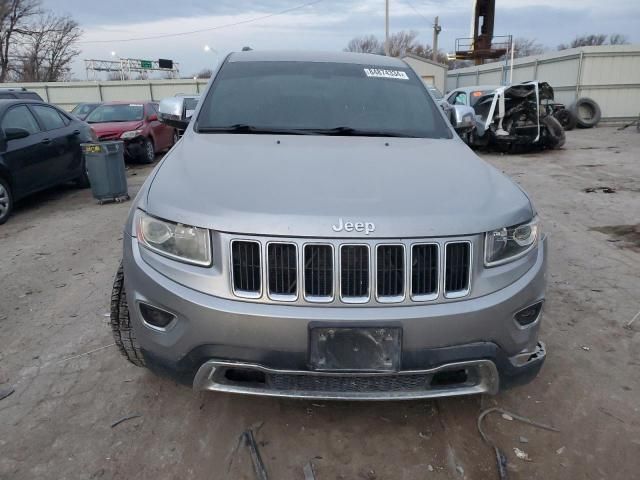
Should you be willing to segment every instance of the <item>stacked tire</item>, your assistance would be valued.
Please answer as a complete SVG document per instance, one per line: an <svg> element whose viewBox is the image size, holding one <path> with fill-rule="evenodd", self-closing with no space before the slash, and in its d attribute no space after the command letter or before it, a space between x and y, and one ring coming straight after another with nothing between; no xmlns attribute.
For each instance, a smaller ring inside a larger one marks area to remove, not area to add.
<svg viewBox="0 0 640 480"><path fill-rule="evenodd" d="M578 98L570 107L570 111L576 116L576 123L579 128L591 128L597 125L601 118L601 111L599 105L593 100L587 97Z"/></svg>

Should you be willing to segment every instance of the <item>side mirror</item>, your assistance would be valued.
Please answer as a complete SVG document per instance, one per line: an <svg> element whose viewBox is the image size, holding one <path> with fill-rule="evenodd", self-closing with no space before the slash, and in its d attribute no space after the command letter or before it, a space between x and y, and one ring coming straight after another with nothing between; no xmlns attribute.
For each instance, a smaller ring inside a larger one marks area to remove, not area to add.
<svg viewBox="0 0 640 480"><path fill-rule="evenodd" d="M156 114L152 114L148 116L147 119L149 122L156 121L158 121L158 115Z"/></svg>
<svg viewBox="0 0 640 480"><path fill-rule="evenodd" d="M159 107L159 113L158 117L159 121L175 128L182 129L182 130L186 129L190 121L191 115L187 116L185 109L185 98L181 97L170 97L161 100Z"/></svg>
<svg viewBox="0 0 640 480"><path fill-rule="evenodd" d="M450 119L453 127L459 134L468 132L472 130L476 127L476 116L475 111L472 107L460 105L453 105L450 111Z"/></svg>
<svg viewBox="0 0 640 480"><path fill-rule="evenodd" d="M7 141L20 139L28 137L30 134L28 130L21 128L8 127L4 129L5 138Z"/></svg>

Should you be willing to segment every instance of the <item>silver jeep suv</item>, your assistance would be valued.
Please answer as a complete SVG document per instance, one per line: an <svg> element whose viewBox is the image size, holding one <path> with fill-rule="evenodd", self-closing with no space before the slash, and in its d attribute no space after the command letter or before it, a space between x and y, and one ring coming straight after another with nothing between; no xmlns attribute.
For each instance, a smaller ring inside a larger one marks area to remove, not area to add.
<svg viewBox="0 0 640 480"><path fill-rule="evenodd" d="M220 65L189 122L179 96L161 102L160 113L167 123L186 129L184 135L151 174L137 196L125 227L123 261L114 283L111 322L117 344L131 362L188 383L196 389L249 394L327 399L403 399L497 392L502 388L531 380L546 359L544 345L537 339L544 296L546 243L535 210L525 192L474 154L457 136L419 78L408 65L395 58L351 53L250 52L232 53Z"/></svg>

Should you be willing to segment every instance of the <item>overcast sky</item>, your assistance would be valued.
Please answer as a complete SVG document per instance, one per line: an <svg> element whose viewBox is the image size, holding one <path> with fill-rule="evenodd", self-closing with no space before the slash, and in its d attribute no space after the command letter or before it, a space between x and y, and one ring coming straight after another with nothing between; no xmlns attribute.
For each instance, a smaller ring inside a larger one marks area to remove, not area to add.
<svg viewBox="0 0 640 480"><path fill-rule="evenodd" d="M249 20L295 7L314 0L112 0L108 1L66 0L44 0L43 5L59 14L68 14L78 21L84 32L80 47L82 51L72 70L75 77L84 78L83 58L109 59L112 51L122 57L151 59L170 58L180 63L181 75L191 75L204 68L212 67L221 57L246 45L259 49L342 50L353 36L374 34L382 38L384 34L384 0L322 0L309 6L254 22L179 37L125 42L121 40L126 39L205 29ZM640 43L640 0L498 0L494 35L511 34L515 37L533 38L551 48L585 33L620 33L628 36L631 43ZM390 0L390 31L413 30L420 32L420 41L432 44L432 18L439 15L442 28L439 42L441 50L453 52L455 38L469 36L472 0ZM204 45L210 45L211 51L205 51Z"/></svg>

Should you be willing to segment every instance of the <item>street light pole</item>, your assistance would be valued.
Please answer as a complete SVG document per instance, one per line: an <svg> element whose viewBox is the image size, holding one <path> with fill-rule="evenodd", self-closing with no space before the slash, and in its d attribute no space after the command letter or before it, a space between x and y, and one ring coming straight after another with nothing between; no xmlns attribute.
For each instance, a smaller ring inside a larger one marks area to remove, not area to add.
<svg viewBox="0 0 640 480"><path fill-rule="evenodd" d="M432 57L433 61L438 61L438 36L443 28L439 25L439 17L437 16L436 15L433 30L433 50Z"/></svg>
<svg viewBox="0 0 640 480"><path fill-rule="evenodd" d="M385 55L388 56L390 55L389 42L389 0L385 0L385 41L384 45Z"/></svg>

